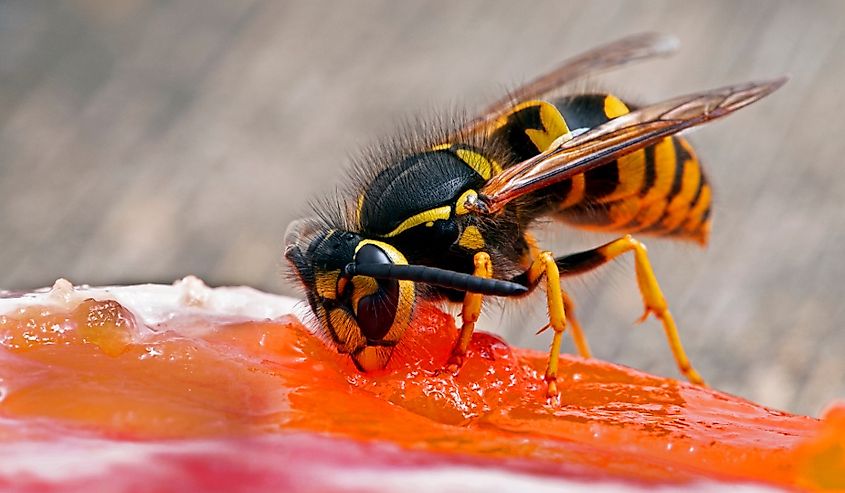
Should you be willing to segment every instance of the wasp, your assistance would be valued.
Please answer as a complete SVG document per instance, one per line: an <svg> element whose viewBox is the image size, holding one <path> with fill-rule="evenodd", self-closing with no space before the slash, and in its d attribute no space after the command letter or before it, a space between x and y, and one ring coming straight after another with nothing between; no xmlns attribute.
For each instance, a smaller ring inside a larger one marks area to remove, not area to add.
<svg viewBox="0 0 845 493"><path fill-rule="evenodd" d="M325 201L313 207L315 216L293 222L285 234L285 252L320 328L329 336L339 352L349 355L361 372L385 368L421 301L461 303L461 329L446 368L457 372L463 361L485 297L521 298L545 286L549 323L553 333L545 376L549 398L557 397L558 358L563 332L569 326L579 355L591 357L588 341L574 316L574 304L561 285L561 279L590 271L629 252L633 254L637 282L645 308L642 320L652 314L661 322L679 370L691 383L705 384L685 354L676 325L650 263L645 245L632 235L648 235L707 243L711 222L711 188L693 148L677 132L730 114L770 94L784 83L786 78L729 86L678 97L639 108L605 92L550 97L565 84L595 72L674 52L675 38L651 33L627 37L571 58L486 108L480 115L448 129L400 139L365 156L365 161L349 176L350 194L337 208ZM580 229L620 233L620 238L590 250L558 256L539 247L529 232L539 219L551 217Z"/></svg>

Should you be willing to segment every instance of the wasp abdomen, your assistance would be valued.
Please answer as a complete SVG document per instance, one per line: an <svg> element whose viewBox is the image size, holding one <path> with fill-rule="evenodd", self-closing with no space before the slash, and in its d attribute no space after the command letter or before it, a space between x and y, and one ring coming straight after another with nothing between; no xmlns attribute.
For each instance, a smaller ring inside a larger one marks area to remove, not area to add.
<svg viewBox="0 0 845 493"><path fill-rule="evenodd" d="M685 238L706 243L710 221L711 191L694 151L688 142L680 137L667 137L656 144L634 152L614 161L537 192L537 197L544 200L548 208L546 212L582 229L611 232L632 233L637 232ZM593 128L630 111L628 106L615 96L607 94L580 94L561 98L552 102L533 101L520 104L504 117L494 136L506 145L516 160L521 161L543 151L557 138L567 132Z"/></svg>

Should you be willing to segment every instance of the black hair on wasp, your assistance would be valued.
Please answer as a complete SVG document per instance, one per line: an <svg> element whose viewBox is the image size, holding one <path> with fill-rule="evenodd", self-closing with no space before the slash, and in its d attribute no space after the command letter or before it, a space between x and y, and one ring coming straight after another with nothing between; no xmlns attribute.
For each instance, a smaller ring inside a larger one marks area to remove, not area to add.
<svg viewBox="0 0 845 493"><path fill-rule="evenodd" d="M430 150L436 146L448 143L458 143L472 149L496 162L504 169L520 161L501 141L488 135L461 131L470 119L470 112L464 109L450 108L441 111L430 110L401 118L379 139L350 155L342 178L333 195L319 197L309 203L312 213L323 219L328 226L358 231L362 226L355 210L356 201L360 198L361 192L367 190L378 176L404 159ZM531 208L538 199L531 194L517 198L515 204L522 208ZM405 176L406 187L410 190L416 189L415 176ZM492 218L479 217L480 221Z"/></svg>
<svg viewBox="0 0 845 493"><path fill-rule="evenodd" d="M357 152L349 155L343 170L343 176L330 192L325 192L309 200L304 215L314 222L314 230L337 230L358 232L362 230L361 217L357 214L356 205L362 193L366 192L376 178L402 160L427 151L460 135L459 129L468 121L468 112L454 109L450 111L428 112L424 115L412 115L399 120L382 137L367 145L361 146ZM503 162L507 162L508 154L494 140L482 135L460 136L461 142ZM415 190L416 184L414 175L399 178L409 190Z"/></svg>

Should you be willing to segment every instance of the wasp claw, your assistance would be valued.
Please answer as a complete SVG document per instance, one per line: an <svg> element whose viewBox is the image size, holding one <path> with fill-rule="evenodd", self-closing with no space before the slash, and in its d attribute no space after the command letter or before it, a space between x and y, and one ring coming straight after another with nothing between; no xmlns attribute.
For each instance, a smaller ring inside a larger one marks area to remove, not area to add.
<svg viewBox="0 0 845 493"><path fill-rule="evenodd" d="M446 364L444 370L452 374L453 376L457 376L465 360L465 355L453 353L450 357Z"/></svg>
<svg viewBox="0 0 845 493"><path fill-rule="evenodd" d="M546 396L549 404L555 406L560 405L560 395L557 387L557 383L556 379L551 379L547 381L548 386Z"/></svg>
<svg viewBox="0 0 845 493"><path fill-rule="evenodd" d="M649 308L646 308L644 312L635 322L636 324L640 324L646 321L653 311Z"/></svg>

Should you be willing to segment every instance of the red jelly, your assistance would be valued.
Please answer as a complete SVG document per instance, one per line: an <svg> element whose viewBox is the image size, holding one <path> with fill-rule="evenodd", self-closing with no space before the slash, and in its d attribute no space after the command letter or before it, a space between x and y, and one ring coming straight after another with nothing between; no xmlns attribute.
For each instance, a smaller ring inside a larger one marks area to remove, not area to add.
<svg viewBox="0 0 845 493"><path fill-rule="evenodd" d="M386 372L364 375L290 315L266 319L233 314L199 295L150 321L141 296L131 307L79 291L65 305L31 303L0 316L0 489L16 491L88 491L92 486L113 491L214 489L226 491L393 491L413 484L444 488L453 485L486 491L553 488L592 483L636 490L662 484L693 490L703 485L747 482L774 488L845 489L845 407L832 407L822 421L772 410L729 395L600 361L567 356L561 357L560 405L550 405L544 397L545 354L513 348L492 335L475 334L465 365L457 376L441 370L457 334L451 317L432 307L421 307ZM202 288L220 298L224 292Z"/></svg>

